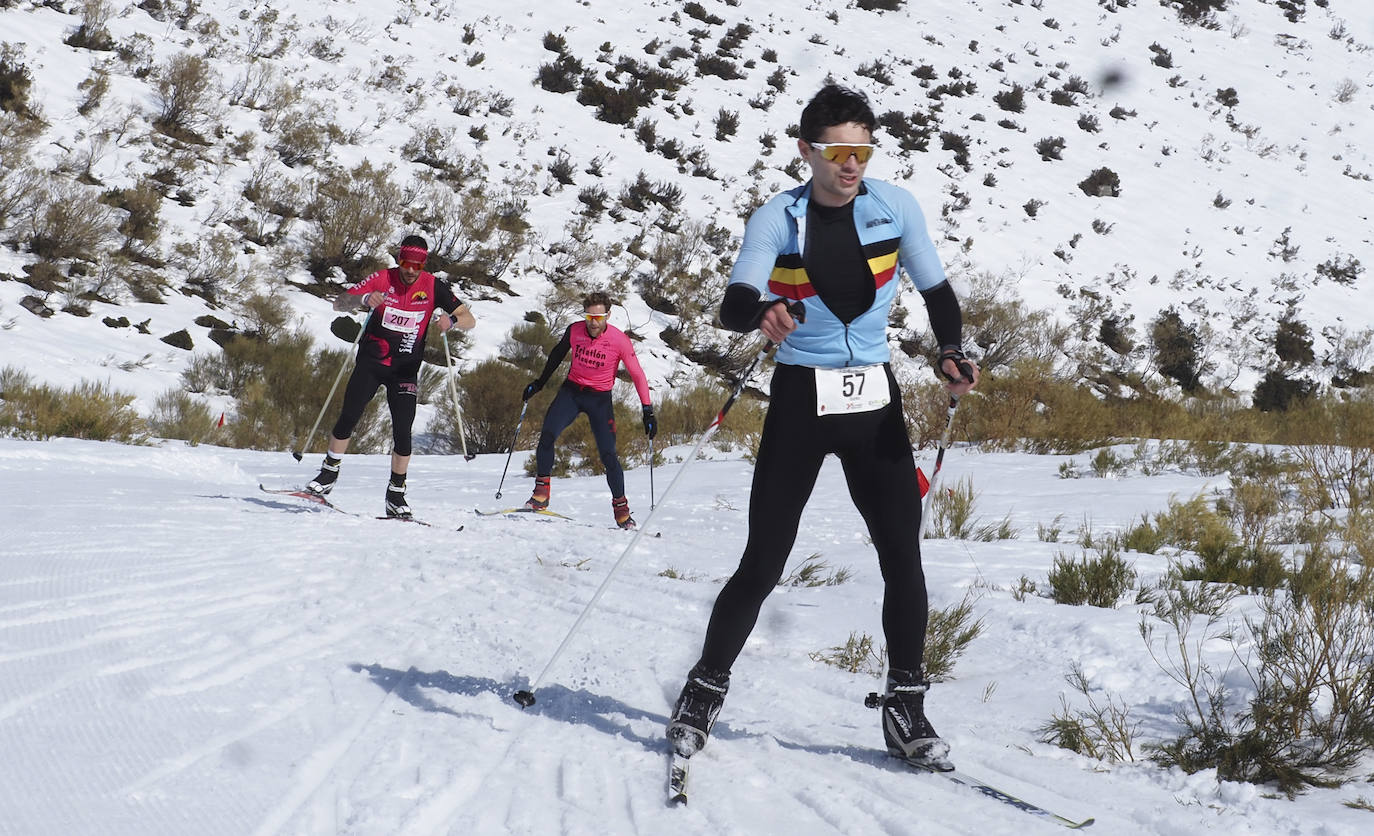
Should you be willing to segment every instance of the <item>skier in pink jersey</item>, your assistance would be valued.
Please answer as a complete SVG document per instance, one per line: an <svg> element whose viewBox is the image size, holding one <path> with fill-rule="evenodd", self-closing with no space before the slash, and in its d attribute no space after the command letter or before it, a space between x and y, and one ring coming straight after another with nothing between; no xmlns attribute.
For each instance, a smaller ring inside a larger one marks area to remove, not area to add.
<svg viewBox="0 0 1374 836"><path fill-rule="evenodd" d="M555 444L560 434L582 413L587 413L612 496L613 513L617 525L627 529L636 527L625 495L623 471L616 452L616 433L611 392L619 365L623 363L635 386L642 405L644 431L650 439L655 438L657 427L648 384L630 341L624 332L607 323L612 300L606 293L594 292L584 299L584 321L572 324L550 354L540 377L525 387L522 398L525 402L541 390L571 350L572 357L569 372L545 415L536 452L536 477L534 490L525 507L543 511L549 504Z"/></svg>

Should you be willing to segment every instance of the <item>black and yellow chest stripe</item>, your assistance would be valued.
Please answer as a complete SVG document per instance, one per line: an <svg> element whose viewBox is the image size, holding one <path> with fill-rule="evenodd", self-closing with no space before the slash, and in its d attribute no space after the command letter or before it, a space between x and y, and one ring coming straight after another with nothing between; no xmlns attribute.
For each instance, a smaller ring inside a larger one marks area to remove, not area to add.
<svg viewBox="0 0 1374 836"><path fill-rule="evenodd" d="M800 252L778 255L769 280L769 291L783 297L798 300L814 296L816 292L807 273ZM894 238L863 245L862 251L875 282L875 287L881 288L894 277L897 265L899 239Z"/></svg>

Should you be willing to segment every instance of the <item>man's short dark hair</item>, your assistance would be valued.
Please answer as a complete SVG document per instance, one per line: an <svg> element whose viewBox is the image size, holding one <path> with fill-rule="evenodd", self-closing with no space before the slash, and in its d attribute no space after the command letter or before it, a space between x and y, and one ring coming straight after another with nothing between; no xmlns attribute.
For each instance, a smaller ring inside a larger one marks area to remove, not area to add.
<svg viewBox="0 0 1374 836"><path fill-rule="evenodd" d="M807 142L819 141L820 135L829 127L851 123L857 123L872 133L876 126L876 117L863 93L834 84L828 84L819 90L802 111L799 127L800 137Z"/></svg>
<svg viewBox="0 0 1374 836"><path fill-rule="evenodd" d="M429 249L426 241L422 236L412 234L405 237L401 242L400 247L418 247L427 251Z"/></svg>
<svg viewBox="0 0 1374 836"><path fill-rule="evenodd" d="M612 301L607 293L600 291L596 291L586 295L583 300L583 305L584 311L594 305L602 305L608 313L612 306Z"/></svg>

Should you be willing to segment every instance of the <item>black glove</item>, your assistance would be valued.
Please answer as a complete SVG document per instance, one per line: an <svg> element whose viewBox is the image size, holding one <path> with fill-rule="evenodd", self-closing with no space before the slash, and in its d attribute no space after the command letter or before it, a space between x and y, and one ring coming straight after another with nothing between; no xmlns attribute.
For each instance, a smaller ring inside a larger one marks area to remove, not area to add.
<svg viewBox="0 0 1374 836"><path fill-rule="evenodd" d="M542 389L544 384L540 381L535 380L529 383L524 389L522 395L522 401L527 401Z"/></svg>
<svg viewBox="0 0 1374 836"><path fill-rule="evenodd" d="M936 369L951 382L973 381L973 371L966 356L959 346L951 345L942 346L936 362ZM953 360L961 376L957 377L952 376L945 371L944 364L946 360Z"/></svg>
<svg viewBox="0 0 1374 836"><path fill-rule="evenodd" d="M657 424L653 406L651 405L644 405L642 409L643 415L643 424L646 435L651 440L656 437L657 429Z"/></svg>

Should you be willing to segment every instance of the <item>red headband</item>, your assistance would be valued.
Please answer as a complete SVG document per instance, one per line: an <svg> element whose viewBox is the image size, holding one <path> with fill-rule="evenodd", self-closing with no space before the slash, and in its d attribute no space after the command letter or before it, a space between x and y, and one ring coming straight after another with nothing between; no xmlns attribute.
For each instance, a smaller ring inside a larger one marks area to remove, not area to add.
<svg viewBox="0 0 1374 836"><path fill-rule="evenodd" d="M424 264L427 259L427 250L421 247L415 246L401 246L398 261L412 261Z"/></svg>

